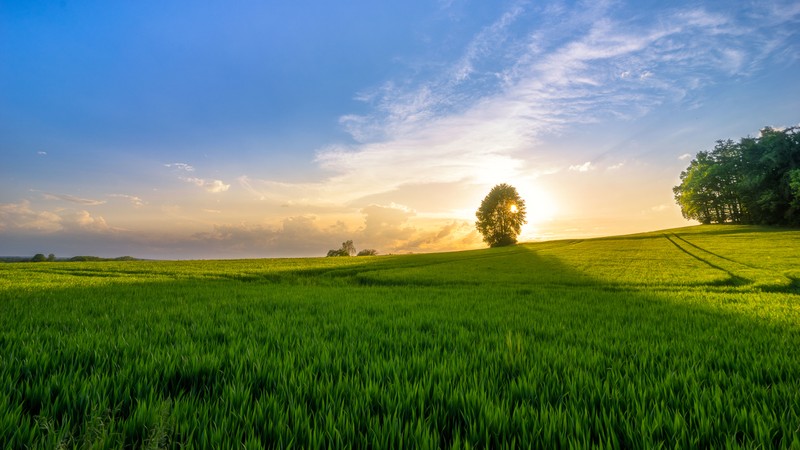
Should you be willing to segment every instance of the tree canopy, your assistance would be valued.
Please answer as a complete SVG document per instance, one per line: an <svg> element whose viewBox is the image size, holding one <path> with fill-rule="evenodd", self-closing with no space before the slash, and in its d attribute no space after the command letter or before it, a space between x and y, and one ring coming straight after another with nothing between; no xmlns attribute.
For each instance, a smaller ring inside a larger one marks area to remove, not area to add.
<svg viewBox="0 0 800 450"><path fill-rule="evenodd" d="M767 127L762 129L758 138L742 138L738 143L731 140L717 142L713 150L699 152L686 170L680 174L681 183L673 188L675 199L685 218L698 220L702 223L738 223L800 226L800 132L798 126L780 130Z"/></svg>
<svg viewBox="0 0 800 450"><path fill-rule="evenodd" d="M492 247L505 246L515 244L525 220L526 212L525 203L513 186L503 183L495 186L484 199L476 212L476 228L483 236L483 240Z"/></svg>

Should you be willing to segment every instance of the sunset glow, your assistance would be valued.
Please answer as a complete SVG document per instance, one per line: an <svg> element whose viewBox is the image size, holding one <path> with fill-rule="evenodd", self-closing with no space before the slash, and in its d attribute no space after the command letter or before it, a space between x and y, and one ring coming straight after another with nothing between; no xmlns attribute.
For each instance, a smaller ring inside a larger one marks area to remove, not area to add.
<svg viewBox="0 0 800 450"><path fill-rule="evenodd" d="M643 6L636 2L545 3L461 1L377 3L360 1L341 3L246 2L235 6L181 1L161 3L4 2L0 12L0 255L130 255L146 258L212 258L321 256L347 239L382 253L430 252L485 247L474 226L476 209L491 187L501 182L515 186L526 203L527 221L519 240L582 237L637 232L686 225L670 191L695 153L713 147L716 140L757 134L761 126L796 126L800 107L798 20L800 9L795 2L715 4L685 1Z"/></svg>

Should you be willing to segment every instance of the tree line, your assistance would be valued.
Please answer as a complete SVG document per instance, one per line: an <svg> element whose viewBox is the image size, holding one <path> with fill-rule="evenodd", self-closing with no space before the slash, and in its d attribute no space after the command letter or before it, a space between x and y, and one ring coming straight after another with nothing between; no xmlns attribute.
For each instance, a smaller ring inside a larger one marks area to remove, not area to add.
<svg viewBox="0 0 800 450"><path fill-rule="evenodd" d="M360 251L356 252L355 246L352 240L344 241L339 249L333 249L329 250L326 256L329 257L334 257L345 256L347 257L355 255L358 256L375 256L379 253L373 249L364 249Z"/></svg>
<svg viewBox="0 0 800 450"><path fill-rule="evenodd" d="M94 256L77 256L66 258L58 258L52 253L46 256L42 253L38 253L31 257L10 256L0 257L0 262L10 263L21 262L76 262L99 261L136 261L140 259L129 256L124 256L112 258L105 258Z"/></svg>
<svg viewBox="0 0 800 450"><path fill-rule="evenodd" d="M731 140L718 141L712 151L700 151L680 176L681 183L673 188L674 196L685 218L697 220L702 223L732 223L800 226L800 127L792 127L781 130L765 127L757 138L747 137L735 142Z"/></svg>

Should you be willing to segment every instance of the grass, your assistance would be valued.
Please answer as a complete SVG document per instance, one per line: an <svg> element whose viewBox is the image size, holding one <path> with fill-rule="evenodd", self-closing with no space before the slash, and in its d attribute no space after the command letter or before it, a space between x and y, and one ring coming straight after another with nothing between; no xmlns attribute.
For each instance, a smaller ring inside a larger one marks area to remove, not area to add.
<svg viewBox="0 0 800 450"><path fill-rule="evenodd" d="M0 264L0 440L9 448L411 448L550 448L557 447L664 448L800 448L800 231L736 226L703 226L612 238L535 243L506 248L439 254L350 258L220 261L144 261L22 264Z"/></svg>

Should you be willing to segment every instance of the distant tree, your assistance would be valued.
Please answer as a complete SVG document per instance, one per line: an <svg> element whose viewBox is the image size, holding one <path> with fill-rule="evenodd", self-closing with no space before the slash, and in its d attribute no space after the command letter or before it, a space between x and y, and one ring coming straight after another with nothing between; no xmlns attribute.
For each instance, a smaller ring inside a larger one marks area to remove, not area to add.
<svg viewBox="0 0 800 450"><path fill-rule="evenodd" d="M491 247L505 246L515 244L522 227L526 222L526 209L524 201L513 186L504 183L494 186L484 199L476 212L476 228L483 236L483 240Z"/></svg>
<svg viewBox="0 0 800 450"><path fill-rule="evenodd" d="M54 254L52 253L50 253L47 258L47 261L52 262L54 262L56 258Z"/></svg>
<svg viewBox="0 0 800 450"><path fill-rule="evenodd" d="M36 253L31 260L33 262L42 262L46 261L46 259L45 255L41 253Z"/></svg>
<svg viewBox="0 0 800 450"><path fill-rule="evenodd" d="M357 256L374 256L378 254L377 250L373 249L362 249L362 250L358 252Z"/></svg>
<svg viewBox="0 0 800 450"><path fill-rule="evenodd" d="M329 250L327 254L328 257L345 256L352 256L356 254L356 250L352 240L348 240L342 243L342 248L334 250Z"/></svg>

